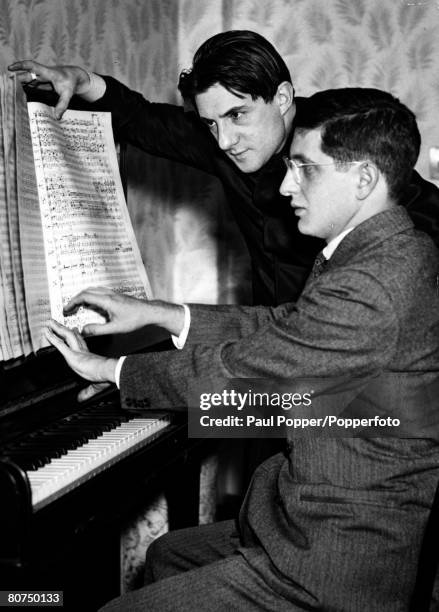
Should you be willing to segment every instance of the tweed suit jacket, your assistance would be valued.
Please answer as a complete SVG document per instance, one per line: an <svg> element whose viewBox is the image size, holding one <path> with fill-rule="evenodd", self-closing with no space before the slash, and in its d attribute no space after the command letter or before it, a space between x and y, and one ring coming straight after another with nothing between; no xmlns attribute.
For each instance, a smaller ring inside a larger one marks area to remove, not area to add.
<svg viewBox="0 0 439 612"><path fill-rule="evenodd" d="M178 408L187 406L190 381L219 377L278 378L379 375L389 373L415 385L439 371L439 301L437 296L438 252L429 238L416 230L403 207L395 207L366 220L343 239L332 256L324 273L308 282L298 302L275 308L228 306L191 306L192 322L187 345L182 351L128 356L121 371L121 397L123 403ZM280 595L291 601L291 609L355 610L406 610L413 587L421 539L439 474L439 443L433 439L361 438L307 438L296 440L287 456L277 454L257 469L240 513L242 552L252 564L254 545L265 549L266 566L261 569L259 557L257 569L268 582L275 579L278 592L280 576L282 585ZM423 405L413 408L422 413Z"/></svg>

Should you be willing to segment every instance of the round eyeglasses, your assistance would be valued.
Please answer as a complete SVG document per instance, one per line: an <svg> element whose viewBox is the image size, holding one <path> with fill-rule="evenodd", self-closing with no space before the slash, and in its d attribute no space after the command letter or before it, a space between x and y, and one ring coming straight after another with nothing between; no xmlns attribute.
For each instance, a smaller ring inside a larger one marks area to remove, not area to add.
<svg viewBox="0 0 439 612"><path fill-rule="evenodd" d="M299 184L302 182L304 177L302 168L310 166L331 166L339 164L352 165L362 163L361 161L342 162L318 163L308 162L310 163L299 163L292 159L285 156L284 155L283 160L287 168L287 169L291 171L296 182Z"/></svg>

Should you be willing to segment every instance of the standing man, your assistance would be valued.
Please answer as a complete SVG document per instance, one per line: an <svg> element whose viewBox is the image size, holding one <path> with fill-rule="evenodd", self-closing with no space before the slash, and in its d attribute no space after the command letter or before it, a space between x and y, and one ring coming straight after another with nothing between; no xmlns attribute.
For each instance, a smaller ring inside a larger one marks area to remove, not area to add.
<svg viewBox="0 0 439 612"><path fill-rule="evenodd" d="M393 415L405 425L429 417L429 407L437 414L437 395L430 395L433 407L422 401L423 391L432 382L437 385L439 370L439 314L437 288L439 253L428 236L416 230L406 210L396 204L406 188L419 152L420 138L414 114L389 94L371 89L341 89L317 93L307 101L306 110L300 114L286 163L287 171L280 189L297 217L299 232L324 240L326 265L315 268L297 302L275 307L189 306L191 320L186 345L182 351L128 356L123 362L90 354L81 336L52 321L46 338L59 349L74 370L91 381L119 380L122 403L130 406L150 404L177 407L189 404L188 384L215 378L285 379L374 377L374 385L393 379L395 390L406 389L411 405L396 401ZM168 534L152 545L148 561L149 586L110 603L106 611L239 610L336 610L342 612L397 612L407 610L414 585L421 542L439 473L439 434L433 428L421 437L414 429L409 438L390 437L381 428L368 437L335 437L311 435L296 438L287 455L279 453L257 468L240 513L238 533L231 521ZM112 293L102 288L83 291L67 305L70 312L83 303L107 312L108 323L86 328L88 334L129 331L148 323L157 323L175 335L181 332L187 319L184 307L160 302L148 303Z"/></svg>
<svg viewBox="0 0 439 612"><path fill-rule="evenodd" d="M251 259L254 304L275 305L296 300L299 296L316 255L323 245L321 240L301 234L297 227L297 218L278 188L284 173L283 156L287 155L292 140L295 112L308 102L303 98L294 99L294 90L288 68L274 47L259 34L248 31L228 31L214 36L203 43L195 54L192 68L181 73L179 87L184 99L192 103L194 110L189 113L174 105L150 103L111 77L102 77L73 66L48 67L29 60L14 63L9 70L24 71L22 80L35 86L49 81L60 96L56 109L58 116L62 115L74 93L97 109L111 111L117 141L125 141L150 153L190 165L220 178L233 213L247 244ZM416 226L433 236L439 245L439 191L414 172L411 180L398 199L409 212Z"/></svg>

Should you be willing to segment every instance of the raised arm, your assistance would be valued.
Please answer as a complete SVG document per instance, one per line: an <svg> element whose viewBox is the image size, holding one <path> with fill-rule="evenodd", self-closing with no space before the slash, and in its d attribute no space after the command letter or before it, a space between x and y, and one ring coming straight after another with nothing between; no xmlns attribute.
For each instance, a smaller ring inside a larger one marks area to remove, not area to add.
<svg viewBox="0 0 439 612"><path fill-rule="evenodd" d="M78 66L47 66L31 60L16 61L7 68L11 71L18 73L19 79L22 83L35 87L39 87L50 84L59 96L59 99L55 107L56 118L60 119L67 108L73 95L78 95L88 102L94 102L97 98L93 91L90 93L91 87L90 74L84 69ZM105 83L101 77L96 77L102 81L100 90L97 96L101 95L105 90Z"/></svg>
<svg viewBox="0 0 439 612"><path fill-rule="evenodd" d="M70 103L73 96L78 96L81 100L80 105L76 99L74 106L88 110L111 111L113 128L117 141L129 143L151 154L187 164L212 174L217 174L217 164L229 163L221 153L208 129L199 119L195 112L186 112L182 107L163 103L154 103L145 99L142 94L131 89L110 76L103 77L78 66L47 66L31 60L16 61L9 66L9 70L18 73L20 81L38 89L51 85L59 97L55 110L57 118L61 118Z"/></svg>

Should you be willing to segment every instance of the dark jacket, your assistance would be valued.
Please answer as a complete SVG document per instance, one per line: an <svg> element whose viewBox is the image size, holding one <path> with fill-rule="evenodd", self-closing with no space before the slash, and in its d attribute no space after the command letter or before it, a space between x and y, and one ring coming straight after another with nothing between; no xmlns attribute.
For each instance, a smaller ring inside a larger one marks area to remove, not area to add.
<svg viewBox="0 0 439 612"><path fill-rule="evenodd" d="M316 255L323 245L321 240L299 234L297 227L297 218L287 199L279 194L279 188L286 171L281 156L287 155L291 139L286 144L282 152L273 156L269 162L257 172L245 174L221 151L208 129L198 118L195 112L186 112L178 106L147 102L141 94L132 91L111 77L104 77L107 85L106 95L90 107L112 112L114 132L118 140L127 142L152 154L187 164L218 177L224 188L226 197L246 242L251 257L254 304L275 305L295 300L299 296ZM408 210L416 226L430 234L439 246L439 190L414 172L411 187L405 195L402 203ZM306 98L296 98L297 107L306 102Z"/></svg>

